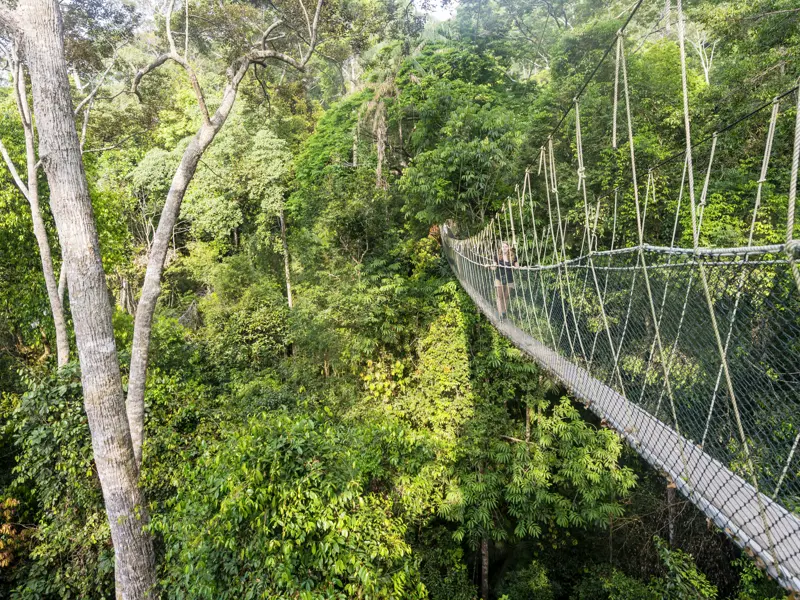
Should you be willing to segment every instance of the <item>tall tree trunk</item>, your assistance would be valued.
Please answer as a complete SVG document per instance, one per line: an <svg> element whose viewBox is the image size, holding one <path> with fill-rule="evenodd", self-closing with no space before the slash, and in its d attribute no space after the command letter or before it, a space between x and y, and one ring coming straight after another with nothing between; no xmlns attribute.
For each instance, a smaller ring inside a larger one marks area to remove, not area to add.
<svg viewBox="0 0 800 600"><path fill-rule="evenodd" d="M219 129L204 124L192 140L184 153L178 168L173 178L151 247L144 281L136 311L131 356L126 408L136 465L141 465L144 430L144 398L151 331L156 305L161 292L161 279L164 263L171 239L171 233L179 215L181 202L194 175L200 159Z"/></svg>
<svg viewBox="0 0 800 600"><path fill-rule="evenodd" d="M135 296L130 283L127 277L122 276L121 279L119 304L123 311L131 315L135 315Z"/></svg>
<svg viewBox="0 0 800 600"><path fill-rule="evenodd" d="M12 58L10 67L15 100L23 127L26 151L26 171L27 185L23 183L12 160L0 141L0 151L16 184L28 201L31 211L33 230L39 251L51 312L53 317L56 337L57 361L60 368L69 361L69 340L63 307L63 298L59 293L54 270L51 251L39 200L38 177L38 170L33 123L28 102L25 79L16 44L11 49Z"/></svg>
<svg viewBox="0 0 800 600"><path fill-rule="evenodd" d="M59 300L63 308L67 286L66 275L67 270L66 267L66 262L64 259L63 250L62 252L62 264L59 276L57 293L58 293Z"/></svg>
<svg viewBox="0 0 800 600"><path fill-rule="evenodd" d="M286 286L287 294L287 301L289 309L293 309L293 301L291 283L290 260L287 239L285 219L283 208L281 207L279 214L280 227L281 233L281 240L283 249Z"/></svg>
<svg viewBox="0 0 800 600"><path fill-rule="evenodd" d="M148 513L137 484L138 474L127 420L112 323L112 309L108 295L95 223L75 125L63 41L63 27L58 2L54 0L21 0L18 7L32 87L35 113L39 135L39 154L49 182L51 206L66 256L71 307L80 362L85 409L90 429L95 461L101 484L115 552L115 572L118 596L126 600L153 597L156 580L152 541L142 527L148 522Z"/></svg>
<svg viewBox="0 0 800 600"><path fill-rule="evenodd" d="M144 429L144 399L150 338L154 314L161 287L161 278L170 238L179 214L182 201L202 156L226 121L233 107L238 92L238 88L251 63L263 65L266 60L278 60L302 72L317 44L317 32L323 0L318 0L312 23L307 21L309 29L308 49L299 60L271 48L253 49L233 61L227 70L227 82L219 106L213 116L209 114L201 87L192 68L188 62L188 40L183 58L177 53L170 27L165 28L171 51L155 58L153 62L138 72L134 78L132 92L137 93L137 87L143 76L170 60L175 61L186 70L195 92L203 118L203 123L184 152L171 184L149 252L148 264L135 318L127 401L127 413L137 465L141 464ZM263 40L282 22L278 20L270 25L263 34ZM167 23L173 5L168 3ZM301 2L304 15L308 17ZM184 35L188 37L188 26Z"/></svg>
<svg viewBox="0 0 800 600"><path fill-rule="evenodd" d="M55 328L58 367L63 367L69 360L69 339L63 306L59 291L59 287L55 277L51 251L39 202L36 180L36 170L33 166L36 162L35 154L31 157L29 152L28 160L29 182L28 181L29 201L32 215L34 235L37 241L47 293Z"/></svg>
<svg viewBox="0 0 800 600"><path fill-rule="evenodd" d="M482 600L489 600L489 541L487 537L483 537L481 541L481 594Z"/></svg>
<svg viewBox="0 0 800 600"><path fill-rule="evenodd" d="M173 177L150 249L148 263L139 301L136 309L126 407L135 456L137 466L141 464L144 429L144 399L150 339L154 314L161 289L161 277L173 230L180 212L181 204L201 158L227 119L234 104L239 84L247 69L248 63L242 61L226 87L220 106L210 121L203 123L184 152L180 163Z"/></svg>

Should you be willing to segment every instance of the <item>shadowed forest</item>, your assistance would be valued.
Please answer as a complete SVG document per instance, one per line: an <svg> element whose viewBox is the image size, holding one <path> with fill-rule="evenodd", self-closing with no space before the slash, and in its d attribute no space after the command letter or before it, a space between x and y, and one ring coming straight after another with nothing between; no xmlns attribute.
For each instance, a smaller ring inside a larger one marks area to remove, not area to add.
<svg viewBox="0 0 800 600"><path fill-rule="evenodd" d="M469 232L501 209L540 160L540 148L634 8L627 0L464 0L442 6L390 0L21 0L0 2L0 597L17 600L89 598L547 600L777 600L791 597L612 430L495 330L455 279L442 252L441 225L453 221ZM683 5L694 135L700 140L797 85L800 69L800 10L793 0L693 0ZM685 145L676 3L644 0L625 31L638 159L647 166L671 157ZM700 235L702 245L744 246L769 114L732 130L720 150L722 173ZM626 177L611 167L626 148L613 148L599 123L609 121L615 65L606 62L582 98L583 152L602 159L593 165L597 197ZM784 240L787 190L766 181L757 233L763 244ZM790 171L797 99L791 95L776 118L773 168L782 182ZM584 209L576 194L564 196L564 218L577 233ZM554 150L566 165L576 152L565 142ZM653 194L652 215L670 213ZM620 220L635 221L630 203L620 209ZM564 235L577 255L582 235ZM787 476L796 484L800 468L796 459ZM562 185L575 189L573 171Z"/></svg>

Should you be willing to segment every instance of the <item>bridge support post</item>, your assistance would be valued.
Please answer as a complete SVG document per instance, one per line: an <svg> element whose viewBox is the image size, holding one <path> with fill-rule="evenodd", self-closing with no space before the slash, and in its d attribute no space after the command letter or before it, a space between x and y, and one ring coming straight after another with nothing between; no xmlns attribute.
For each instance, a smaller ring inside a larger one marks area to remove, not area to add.
<svg viewBox="0 0 800 600"><path fill-rule="evenodd" d="M676 495L676 484L672 481L668 479L667 482L666 491L668 510L668 538L670 547L674 547L675 543L675 531L676 509L675 497Z"/></svg>
<svg viewBox="0 0 800 600"><path fill-rule="evenodd" d="M481 541L481 596L482 600L489 600L489 541L488 537L483 537Z"/></svg>

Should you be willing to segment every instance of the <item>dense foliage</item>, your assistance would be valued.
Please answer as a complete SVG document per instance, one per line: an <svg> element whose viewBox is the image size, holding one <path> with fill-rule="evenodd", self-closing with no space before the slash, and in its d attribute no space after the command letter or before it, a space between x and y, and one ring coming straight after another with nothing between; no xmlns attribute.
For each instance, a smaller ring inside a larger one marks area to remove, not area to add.
<svg viewBox="0 0 800 600"><path fill-rule="evenodd" d="M463 0L452 20L422 29L422 16L395 2L343 2L326 26L326 40L303 76L261 66L246 81L231 118L206 154L188 191L167 259L148 372L146 431L141 486L150 505L162 596L172 598L420 598L470 600L481 595L482 571L490 598L604 600L726 598L757 600L782 597L777 587L682 498L669 507L663 480L489 325L451 275L441 255L437 226L450 218L473 227L510 197L557 117L620 26L626 3ZM54 338L26 202L2 171L0 194L0 596L15 598L114 598L113 552L81 398L78 364L56 371L51 348ZM139 101L127 94L99 96L88 124L87 145L105 150L85 154L110 290L117 303L116 336L122 359L130 355L133 313L153 235L175 167L201 117L182 71L171 66L143 84ZM718 43L709 81L698 56L691 56L690 92L703 132L790 86L797 76L800 16L789 0L706 1L691 6L690 33L700 44ZM669 156L682 142L679 56L673 34L651 29L664 5L645 7L631 32L642 44L628 66L641 109L636 131L644 165ZM149 43L130 10L104 21L94 2L75 2L73 59L83 77L102 71L110 58L88 40L128 38L110 87L117 92L130 86L122 62L137 59ZM200 75L215 95L219 90L218 54L233 51L220 41L241 33L207 1L189 4L209 14ZM588 88L584 146L604 156L592 181L615 183L617 158L592 120L610 94L607 83ZM732 194L725 214L707 216L706 238L728 243L746 217L746 201ZM24 151L10 90L0 86L0 136L16 160ZM720 158L731 187L751 165L741 164L735 148L760 143L756 126L740 129ZM663 227L673 207L654 205L652 228ZM102 34L80 27L81 17L108 23ZM784 198L770 190L763 202L774 207ZM677 513L672 540L665 523ZM556 150L567 158L574 150L565 143ZM59 246L48 214L51 244Z"/></svg>

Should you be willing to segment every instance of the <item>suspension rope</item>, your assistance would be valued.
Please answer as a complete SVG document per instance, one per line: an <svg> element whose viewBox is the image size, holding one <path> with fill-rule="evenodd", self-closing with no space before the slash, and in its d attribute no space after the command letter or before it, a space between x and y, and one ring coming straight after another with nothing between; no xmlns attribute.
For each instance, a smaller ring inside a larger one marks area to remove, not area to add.
<svg viewBox="0 0 800 600"><path fill-rule="evenodd" d="M760 176L757 186L757 191L748 239L748 248L752 246L758 212L760 206L763 186L765 182L773 143L779 108L779 101L776 99L773 105L773 109L771 114ZM734 305L729 321L729 325L724 346L724 353L727 357L728 350L740 304L742 292L748 271L743 268L748 261L749 255L746 253L741 263L741 271L738 282ZM705 428L700 446L704 446L714 409L717 395L723 373L723 361L719 367ZM701 220L702 218L702 209L705 198L704 196L701 200Z"/></svg>
<svg viewBox="0 0 800 600"><path fill-rule="evenodd" d="M725 351L719 331L714 305L709 287L707 275L702 261L699 266L700 275L713 330L724 371L725 378L738 431L747 462L759 507L759 511L769 542L774 565L778 564L773 538L759 491L758 480L754 470L748 442L744 430ZM699 247L699 232L697 227L692 159L691 134L688 99L688 92L685 41L685 25L683 15L682 0L677 0L677 7L678 33L681 64L681 79L683 102L686 143L686 153L689 172L689 186L692 215L693 235L695 248Z"/></svg>
<svg viewBox="0 0 800 600"><path fill-rule="evenodd" d="M522 208L524 195L528 181L527 170L523 182L523 189L521 195L518 186L516 187L519 215L519 221L523 240L522 244L523 246L525 264L529 264L529 259L527 245ZM528 329L531 329L530 312L528 307L528 303L525 299L525 294L523 290L522 294L523 296L523 304L528 325ZM539 325L538 319L534 311L534 317L539 331L539 335L541 338L541 329ZM527 271L528 284L528 288L530 291L530 270Z"/></svg>
<svg viewBox="0 0 800 600"><path fill-rule="evenodd" d="M566 231L567 225L565 221L562 228L562 222L558 186L555 172L556 173L553 142L551 137L548 145L550 154L551 172L553 187L553 194L555 201L559 228L562 232L561 241L561 258L563 265L563 276L566 283L567 295L567 299L575 328L575 335L581 351L580 359L585 359L586 354L580 332L579 322L576 316L574 308L575 304L571 289L569 273L566 261ZM559 270L559 277L561 277L561 270Z"/></svg>
<svg viewBox="0 0 800 600"><path fill-rule="evenodd" d="M795 126L793 150L792 158L787 215L787 248L794 245L795 208L796 204L798 176L798 171L800 171L800 85L796 89ZM787 250L795 283L800 292L800 269L796 266L794 252Z"/></svg>
<svg viewBox="0 0 800 600"><path fill-rule="evenodd" d="M621 67L623 78L623 87L630 153L632 176L637 225L640 249L639 254L646 291L654 327L654 333L663 371L666 388L669 399L676 432L681 435L680 425L678 421L674 398L669 378L669 371L666 362L660 330L658 323L648 271L643 249L644 241L644 220L640 205L638 185L636 173L636 165L632 116L624 46L621 55ZM683 444L679 444L679 451L685 474L688 476L688 469ZM687 167L691 172L691 161Z"/></svg>
<svg viewBox="0 0 800 600"><path fill-rule="evenodd" d="M537 257L537 265L541 265L543 259L546 254L546 248L547 238L545 234L545 229L543 228L541 238L537 233L537 229L533 199L531 197L530 206L531 217L534 236L534 241ZM539 269L539 281L545 316L545 318L554 348L557 348L556 340L552 326L552 310L548 308L548 303L545 292L544 273ZM543 167L544 159L544 149L542 148L540 154L540 174ZM545 246L543 254L540 249L540 239L544 240ZM529 184L528 191L532 193Z"/></svg>
<svg viewBox="0 0 800 600"><path fill-rule="evenodd" d="M575 112L576 148L578 160L578 173L579 185L582 189L584 205L585 219L585 228L587 232L587 238L589 235L589 219L588 202L585 177L585 169L583 156L582 133L581 129L579 101L576 98L575 105ZM605 309L604 300L601 295L596 272L594 268L593 253L591 238L589 238L588 262L595 286L595 290L599 301L603 327L606 332L609 345L612 353L616 354L611 336L610 329ZM625 395L625 388L621 373L619 368L618 361L615 361L614 368L617 376L620 392Z"/></svg>
<svg viewBox="0 0 800 600"><path fill-rule="evenodd" d="M792 316L800 289L800 243L794 235L800 155L800 92L792 101L796 106L790 164L772 155L785 147L777 142L785 92L772 100L757 184L754 175L752 213L741 219L745 246L705 248L727 222L713 220L726 180L711 180L719 169L718 149L724 132L762 112L763 105L692 145L689 111L685 21L680 1L677 21L685 147L643 172L637 162L633 115L624 28L620 29L602 59L614 58L611 127L609 142L613 150L597 162L598 174L609 168L615 181L599 194L592 159L584 146L587 103L580 99L598 71L591 72L538 155L538 176L528 168L513 197L504 198L485 226L459 241L450 222L442 226L444 252L469 294L504 335L555 373L644 456L677 483L683 493L738 542L753 549L773 576L792 589L800 589L800 520L783 514L798 492L797 467L800 430L784 418L798 398L794 385L797 375L788 366L800 328ZM778 243L760 232L771 224L781 194L767 186L771 163L789 178L785 241ZM554 150L569 145L567 132L554 135L574 109L574 172ZM497 320L504 305L496 283L501 267L516 291L504 300L509 319ZM711 141L706 163L694 165L699 145ZM682 154L682 163L666 174L656 170ZM506 267L501 245L511 244L511 266ZM789 290L778 277L792 277ZM760 493L768 489L775 504Z"/></svg>
<svg viewBox="0 0 800 600"><path fill-rule="evenodd" d="M551 186L554 185L555 177L552 175L553 165L550 161L549 151L553 148L548 144L548 153L545 158L544 176L551 236L552 237L554 261L557 265L558 271L556 276L560 293L554 287L554 303L556 294L560 296L562 311L562 327L559 337L559 343L565 332L566 332L572 358L575 359L575 350L567 322L567 315L564 297L563 286L563 281L561 275L562 264L566 256L559 255L553 220L553 214L551 202ZM560 209L558 213L559 218L558 229L561 234L560 215Z"/></svg>

